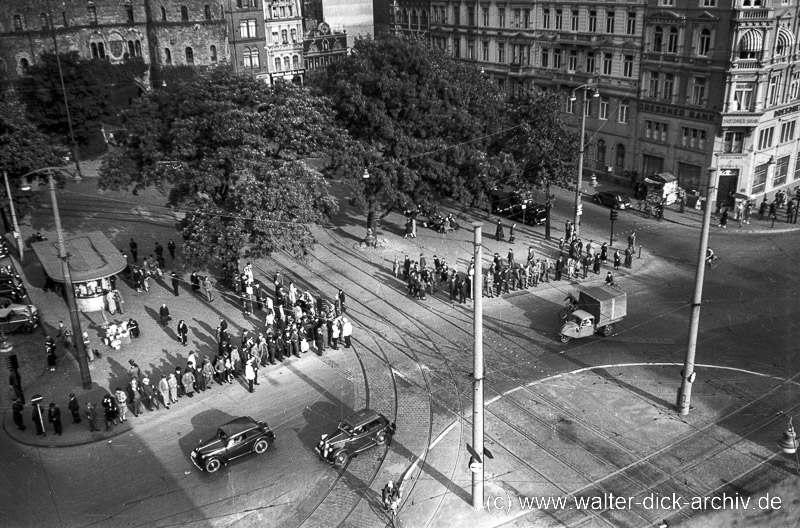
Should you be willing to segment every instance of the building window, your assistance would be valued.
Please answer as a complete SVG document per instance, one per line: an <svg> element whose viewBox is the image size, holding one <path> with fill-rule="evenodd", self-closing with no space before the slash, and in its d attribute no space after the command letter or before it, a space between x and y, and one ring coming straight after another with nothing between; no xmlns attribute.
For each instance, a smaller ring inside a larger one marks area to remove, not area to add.
<svg viewBox="0 0 800 528"><path fill-rule="evenodd" d="M475 10L473 6L468 6L468 25L471 27L475 26ZM515 10L517 17L517 23L519 23L519 10ZM416 10L411 13L416 17ZM412 23L415 27L417 25Z"/></svg>
<svg viewBox="0 0 800 528"><path fill-rule="evenodd" d="M743 148L744 132L727 132L724 134L723 147L723 151L726 153L743 153Z"/></svg>
<svg viewBox="0 0 800 528"><path fill-rule="evenodd" d="M529 28L531 27L531 22L530 9L525 9L524 12L524 28L528 29Z"/></svg>
<svg viewBox="0 0 800 528"><path fill-rule="evenodd" d="M215 45L210 45L210 50L211 62L216 63L218 60L217 53L217 49Z"/></svg>
<svg viewBox="0 0 800 528"><path fill-rule="evenodd" d="M667 142L668 138L668 124L663 122L645 120L646 138L652 140L660 142Z"/></svg>
<svg viewBox="0 0 800 528"><path fill-rule="evenodd" d="M185 56L186 64L193 65L194 63L193 51L191 47L186 47L185 50Z"/></svg>
<svg viewBox="0 0 800 528"><path fill-rule="evenodd" d="M615 165L620 169L624 168L625 164L626 150L624 144L617 144L616 149L616 156Z"/></svg>
<svg viewBox="0 0 800 528"><path fill-rule="evenodd" d="M635 35L636 31L636 12L628 12L626 20L626 35Z"/></svg>
<svg viewBox="0 0 800 528"><path fill-rule="evenodd" d="M23 28L22 19L20 15L14 15L13 20L14 30L17 31L21 31Z"/></svg>
<svg viewBox="0 0 800 528"><path fill-rule="evenodd" d="M701 5L702 3L702 7L716 7L717 3L716 0L702 0Z"/></svg>
<svg viewBox="0 0 800 528"><path fill-rule="evenodd" d="M482 24L485 28L489 26L489 10L487 7L483 7L482 10Z"/></svg>
<svg viewBox="0 0 800 528"><path fill-rule="evenodd" d="M705 150L706 136L706 130L687 127L682 127L682 146L694 149Z"/></svg>
<svg viewBox="0 0 800 528"><path fill-rule="evenodd" d="M588 31L591 32L596 32L597 30L597 11L593 10L589 12Z"/></svg>
<svg viewBox="0 0 800 528"><path fill-rule="evenodd" d="M283 61L285 70L288 71L291 69L290 65L290 61L289 57L284 57Z"/></svg>
<svg viewBox="0 0 800 528"><path fill-rule="evenodd" d="M93 6L89 6L88 5L87 10L90 25L91 24L97 24L97 19L96 8Z"/></svg>
<svg viewBox="0 0 800 528"><path fill-rule="evenodd" d="M577 71L578 63L578 59L577 50L570 50L568 60L568 70L573 71Z"/></svg>
<svg viewBox="0 0 800 528"><path fill-rule="evenodd" d="M752 192L754 194L764 191L766 183L768 169L769 163L765 163L760 165L756 166L754 173Z"/></svg>
<svg viewBox="0 0 800 528"><path fill-rule="evenodd" d="M470 60L475 60L475 44L474 39L471 39L471 38L467 40L468 46L468 53L467 58Z"/></svg>
<svg viewBox="0 0 800 528"><path fill-rule="evenodd" d="M292 28L290 31L291 38L293 43L297 43L297 30L296 28Z"/></svg>
<svg viewBox="0 0 800 528"><path fill-rule="evenodd" d="M277 57L274 60L275 71L281 71L281 59Z"/></svg>
<svg viewBox="0 0 800 528"><path fill-rule="evenodd" d="M692 104L699 105L704 105L706 102L706 82L705 78L699 77L694 77L693 80L692 93L691 100Z"/></svg>
<svg viewBox="0 0 800 528"><path fill-rule="evenodd" d="M675 4L675 0L659 0L659 5L662 6L674 6ZM748 0L744 0L746 1Z"/></svg>
<svg viewBox="0 0 800 528"><path fill-rule="evenodd" d="M735 83L734 90L734 111L752 111L754 101L753 97L754 89L754 85L750 83Z"/></svg>
<svg viewBox="0 0 800 528"><path fill-rule="evenodd" d="M499 43L498 44L498 62L501 63L505 63L505 44L501 42Z"/></svg>
<svg viewBox="0 0 800 528"><path fill-rule="evenodd" d="M288 32L286 29L282 29L281 32L281 40L283 44L288 44Z"/></svg>
<svg viewBox="0 0 800 528"><path fill-rule="evenodd" d="M793 179L796 180L800 178L800 154L796 159L795 171L794 172Z"/></svg>
<svg viewBox="0 0 800 528"><path fill-rule="evenodd" d="M489 41L483 41L482 44L482 60L487 63L490 59L489 58Z"/></svg>
<svg viewBox="0 0 800 528"><path fill-rule="evenodd" d="M27 74L29 70L30 64L27 58L21 58L19 62L19 69L22 74Z"/></svg>
<svg viewBox="0 0 800 528"><path fill-rule="evenodd" d="M134 21L134 16L133 9L132 5L128 4L127 3L124 7L124 8L126 12L126 19L128 23L133 23Z"/></svg>
<svg viewBox="0 0 800 528"><path fill-rule="evenodd" d="M758 145L757 150L763 150L772 147L774 134L774 127L771 127L760 130L758 140Z"/></svg>
<svg viewBox="0 0 800 528"><path fill-rule="evenodd" d="M458 6L454 6L453 9L453 24L458 26L459 24L460 26L460 7Z"/></svg>
<svg viewBox="0 0 800 528"><path fill-rule="evenodd" d="M247 69L253 69L258 68L260 63L259 58L259 52L258 48L245 47L243 50L243 67Z"/></svg>
<svg viewBox="0 0 800 528"><path fill-rule="evenodd" d="M615 29L615 11L606 11L606 33L613 34Z"/></svg>
<svg viewBox="0 0 800 528"><path fill-rule="evenodd" d="M455 36L453 42L453 55L456 59L461 57L460 48L460 36Z"/></svg>
<svg viewBox="0 0 800 528"><path fill-rule="evenodd" d="M794 140L795 126L796 121L792 121L786 122L781 123L780 138L780 143L784 143Z"/></svg>
<svg viewBox="0 0 800 528"><path fill-rule="evenodd" d="M142 55L141 41L137 39L134 44L135 48L135 56L139 57L143 56Z"/></svg>
<svg viewBox="0 0 800 528"><path fill-rule="evenodd" d="M605 165L606 155L606 145L604 139L600 139L597 141L596 154L596 160L600 165Z"/></svg>
<svg viewBox="0 0 800 528"><path fill-rule="evenodd" d="M660 26L656 26L653 31L652 51L657 52L661 52L663 47L663 28Z"/></svg>
<svg viewBox="0 0 800 528"><path fill-rule="evenodd" d="M240 37L245 38L252 38L257 37L256 23L256 19L244 19L240 21Z"/></svg>
<svg viewBox="0 0 800 528"><path fill-rule="evenodd" d="M595 53L593 52L587 52L586 59L586 70L584 70L588 73L594 73L595 69Z"/></svg>
<svg viewBox="0 0 800 528"><path fill-rule="evenodd" d="M571 31L575 32L578 31L579 27L579 10L572 10L571 13Z"/></svg>
<svg viewBox="0 0 800 528"><path fill-rule="evenodd" d="M773 178L773 187L778 187L786 183L788 173L789 161L789 156L787 155L778 159L777 161Z"/></svg>
<svg viewBox="0 0 800 528"><path fill-rule="evenodd" d="M299 57L298 55L294 55L292 59L292 64L294 69L299 69Z"/></svg>
<svg viewBox="0 0 800 528"><path fill-rule="evenodd" d="M677 28L673 27L669 30L667 50L668 53L678 53L678 39L679 33Z"/></svg>
<svg viewBox="0 0 800 528"><path fill-rule="evenodd" d="M567 103L566 112L570 114L575 114L576 98L568 97L567 99Z"/></svg>
<svg viewBox="0 0 800 528"><path fill-rule="evenodd" d="M697 54L700 56L707 56L710 54L711 46L711 32L708 28L704 28L700 33L698 41L698 45Z"/></svg>
<svg viewBox="0 0 800 528"><path fill-rule="evenodd" d="M563 28L563 10L561 9L556 9L555 12L555 29L558 30L562 30Z"/></svg>
<svg viewBox="0 0 800 528"><path fill-rule="evenodd" d="M648 91L647 96L651 98L656 98L659 96L660 88L660 74L657 72L649 72L649 76Z"/></svg>
<svg viewBox="0 0 800 528"><path fill-rule="evenodd" d="M792 101L797 99L800 94L800 73L796 72L792 74L792 75L789 87L788 97L788 101Z"/></svg>
<svg viewBox="0 0 800 528"><path fill-rule="evenodd" d="M160 9L161 13L161 20L162 22L166 22L167 20L167 13L166 9L162 6Z"/></svg>
<svg viewBox="0 0 800 528"><path fill-rule="evenodd" d="M171 52L169 48L165 48L164 51L165 63L169 65L173 64L172 63Z"/></svg>
<svg viewBox="0 0 800 528"><path fill-rule="evenodd" d="M626 101L620 104L618 111L618 122L624 124L628 122L629 109L629 105Z"/></svg>
<svg viewBox="0 0 800 528"><path fill-rule="evenodd" d="M554 52L553 57L554 59L553 64L553 68L557 69L561 69L563 66L563 50L559 49L555 49Z"/></svg>
<svg viewBox="0 0 800 528"><path fill-rule="evenodd" d="M774 105L778 103L779 90L778 89L781 84L781 73L779 72L770 79L768 91L768 101L769 105Z"/></svg>
<svg viewBox="0 0 800 528"><path fill-rule="evenodd" d="M188 10L186 6L181 6L180 10L181 14L181 20L184 22L188 22L189 19L188 14Z"/></svg>
<svg viewBox="0 0 800 528"><path fill-rule="evenodd" d="M99 55L98 48L96 43L91 43L90 46L92 57L94 59L99 59Z"/></svg>
<svg viewBox="0 0 800 528"><path fill-rule="evenodd" d="M550 9L544 9L543 11L542 24L543 29L550 29L551 22L550 19Z"/></svg>
<svg viewBox="0 0 800 528"><path fill-rule="evenodd" d="M550 50L545 48L546 49L542 49L541 56L541 67L544 68L549 68L549 58Z"/></svg>
<svg viewBox="0 0 800 528"><path fill-rule="evenodd" d="M211 20L212 18L210 6L206 4L204 7L204 16L206 20Z"/></svg>
<svg viewBox="0 0 800 528"><path fill-rule="evenodd" d="M506 26L506 19L505 8L498 8L499 24L498 24L500 28L505 28Z"/></svg>
<svg viewBox="0 0 800 528"><path fill-rule="evenodd" d="M664 76L664 80L663 99L667 101L671 101L673 97L674 91L674 74L666 73Z"/></svg>
<svg viewBox="0 0 800 528"><path fill-rule="evenodd" d="M603 120L608 120L610 101L606 98L601 98L599 108L599 118Z"/></svg>
<svg viewBox="0 0 800 528"><path fill-rule="evenodd" d="M627 78L633 78L634 62L634 57L630 55L624 55L623 72L623 76Z"/></svg>
<svg viewBox="0 0 800 528"><path fill-rule="evenodd" d="M609 53L603 53L603 75L611 75L613 70L613 54Z"/></svg>
<svg viewBox="0 0 800 528"><path fill-rule="evenodd" d="M40 20L42 29L44 30L49 28L49 21L47 16L45 13L41 13L40 16Z"/></svg>

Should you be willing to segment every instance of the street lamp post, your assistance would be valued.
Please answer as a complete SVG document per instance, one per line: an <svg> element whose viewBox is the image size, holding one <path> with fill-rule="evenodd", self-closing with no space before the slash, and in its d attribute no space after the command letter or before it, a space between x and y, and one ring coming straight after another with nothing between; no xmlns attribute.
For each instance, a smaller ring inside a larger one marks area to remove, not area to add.
<svg viewBox="0 0 800 528"><path fill-rule="evenodd" d="M24 245L19 227L9 183L7 173L5 170L3 176L7 194L14 232L13 235L17 244L20 261L23 257Z"/></svg>
<svg viewBox="0 0 800 528"><path fill-rule="evenodd" d="M589 89L592 90L592 98L598 98L599 94L591 84L586 84L573 89L570 99L571 103L576 100L575 92L580 89L583 89L583 101L581 111L580 143L575 198L574 225L575 236L579 235L580 219L582 212L581 196L582 176L584 162L585 146L585 135L586 115Z"/></svg>
<svg viewBox="0 0 800 528"><path fill-rule="evenodd" d="M484 392L483 382L484 372L483 347L483 333L482 318L483 314L482 301L482 222L473 222L474 234L473 240L475 268L472 293L474 301L473 326L474 340L473 371L473 448L479 459L475 460L472 469L472 505L474 509L480 509L484 501Z"/></svg>
<svg viewBox="0 0 800 528"><path fill-rule="evenodd" d="M699 325L704 276L706 265L706 255L708 244L712 206L715 196L718 177L716 166L708 169L709 179L706 202L701 233L701 239L698 254L694 294L692 303L688 341L684 365L682 372L682 383L678 394L677 405L681 415L688 415L690 410L692 384L694 383L696 376L694 371L697 340Z"/></svg>

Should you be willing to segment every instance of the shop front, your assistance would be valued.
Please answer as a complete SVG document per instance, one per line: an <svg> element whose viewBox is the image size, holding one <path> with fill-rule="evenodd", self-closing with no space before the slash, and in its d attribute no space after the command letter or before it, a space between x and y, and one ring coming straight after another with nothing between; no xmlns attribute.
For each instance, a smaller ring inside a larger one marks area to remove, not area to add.
<svg viewBox="0 0 800 528"><path fill-rule="evenodd" d="M123 270L127 265L126 259L102 232L90 232L65 238L64 242L67 255L67 261L78 310L82 312L91 312L102 311L105 307L105 295L112 290L111 277ZM49 283L63 287L65 281L57 241L45 240L31 244L32 249L41 263Z"/></svg>

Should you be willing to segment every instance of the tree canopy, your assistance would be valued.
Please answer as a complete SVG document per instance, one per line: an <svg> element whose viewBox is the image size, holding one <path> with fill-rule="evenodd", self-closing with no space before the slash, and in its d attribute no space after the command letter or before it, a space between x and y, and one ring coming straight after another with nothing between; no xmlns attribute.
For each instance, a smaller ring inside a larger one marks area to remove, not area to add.
<svg viewBox="0 0 800 528"><path fill-rule="evenodd" d="M405 204L433 205L447 198L468 205L485 206L489 190L501 184L534 186L547 180L562 181L567 175L567 166L558 161L574 160L570 141L556 141L568 136L558 116L559 108L552 97L537 94L509 102L500 88L472 64L454 59L422 39L400 36L357 40L351 55L308 79L312 89L331 98L338 120L360 144L352 152L347 173L355 188L355 202L365 208L369 228L377 214ZM370 178L361 178L365 167Z"/></svg>
<svg viewBox="0 0 800 528"><path fill-rule="evenodd" d="M279 249L301 254L315 243L308 225L323 223L336 208L324 178L297 161L310 156L329 155L351 143L345 131L337 127L328 101L294 85L280 83L272 87L246 76L239 76L221 68L201 75L189 82L172 82L164 89L146 94L122 115L126 137L122 148L105 161L101 169L101 186L108 188L130 188L135 191L150 186L156 186L168 195L169 204L191 210L183 229L190 257L198 262L264 255Z"/></svg>

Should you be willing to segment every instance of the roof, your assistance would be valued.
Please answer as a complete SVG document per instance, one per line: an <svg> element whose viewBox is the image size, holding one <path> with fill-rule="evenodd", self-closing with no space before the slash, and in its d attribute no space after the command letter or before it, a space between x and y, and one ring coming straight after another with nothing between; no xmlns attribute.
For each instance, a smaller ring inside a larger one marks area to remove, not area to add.
<svg viewBox="0 0 800 528"><path fill-rule="evenodd" d="M221 426L220 429L229 437L251 429L259 425L258 422L250 417L239 417Z"/></svg>
<svg viewBox="0 0 800 528"><path fill-rule="evenodd" d="M70 273L73 282L83 282L113 275L123 270L127 264L126 259L108 238L102 233L97 231L77 235L65 238L64 243L67 254ZM53 240L47 240L30 244L48 276L55 281L64 283L64 279L57 241Z"/></svg>
<svg viewBox="0 0 800 528"><path fill-rule="evenodd" d="M380 414L373 410L369 409L363 409L347 416L343 421L352 427L356 427L366 422L368 422L380 416Z"/></svg>

